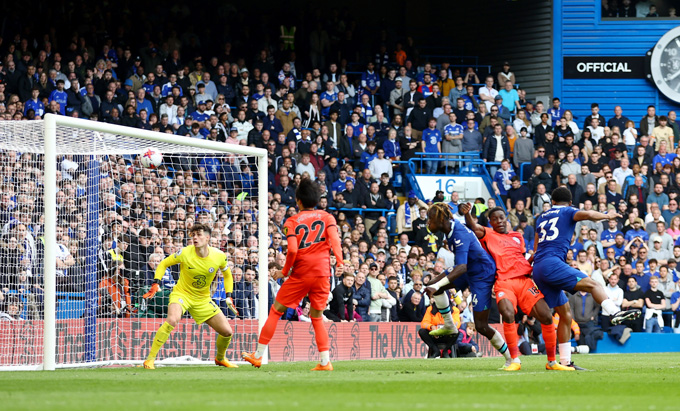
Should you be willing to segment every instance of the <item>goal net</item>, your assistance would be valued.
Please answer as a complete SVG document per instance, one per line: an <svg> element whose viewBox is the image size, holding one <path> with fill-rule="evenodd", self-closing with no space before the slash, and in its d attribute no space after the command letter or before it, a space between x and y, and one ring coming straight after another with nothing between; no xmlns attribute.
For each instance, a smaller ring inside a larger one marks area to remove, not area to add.
<svg viewBox="0 0 680 411"><path fill-rule="evenodd" d="M211 286L212 298L229 319L235 333L226 358L239 359L239 353L251 347L268 313L267 250L267 151L248 147L57 116L48 114L44 121L0 121L0 369L51 369L65 367L141 364L149 350L155 333L167 314L168 298L179 276L179 265L167 269L159 292L149 300L141 298L151 285L156 267L161 260L187 246L188 230L196 223L209 224L213 230L211 245L226 252L234 277L234 299L240 315L236 316L227 309L221 276ZM205 324L197 325L186 313L161 350L156 363L185 363L213 361L217 334ZM156 169L142 167L139 157L148 147L162 153L162 161Z"/></svg>

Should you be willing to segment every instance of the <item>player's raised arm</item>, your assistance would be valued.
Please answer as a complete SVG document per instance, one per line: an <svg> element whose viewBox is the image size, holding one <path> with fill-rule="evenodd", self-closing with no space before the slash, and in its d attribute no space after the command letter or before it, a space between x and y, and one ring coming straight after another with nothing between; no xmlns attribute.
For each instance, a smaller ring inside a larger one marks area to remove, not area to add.
<svg viewBox="0 0 680 411"><path fill-rule="evenodd" d="M160 287L160 281L164 275L168 267L178 264L182 261L180 259L181 251L177 253L174 253L162 260L156 268L153 283L149 291L142 296L146 299L152 298L159 291Z"/></svg>
<svg viewBox="0 0 680 411"><path fill-rule="evenodd" d="M468 202L460 205L458 211L460 214L465 216L466 225L469 229L473 231L478 238L483 238L485 234L484 227L476 223L473 218L471 212L472 208L472 204Z"/></svg>
<svg viewBox="0 0 680 411"><path fill-rule="evenodd" d="M613 210L612 210L606 214L592 210L587 211L581 210L574 214L573 220L576 221L590 220L591 221L612 220L623 217L620 214Z"/></svg>

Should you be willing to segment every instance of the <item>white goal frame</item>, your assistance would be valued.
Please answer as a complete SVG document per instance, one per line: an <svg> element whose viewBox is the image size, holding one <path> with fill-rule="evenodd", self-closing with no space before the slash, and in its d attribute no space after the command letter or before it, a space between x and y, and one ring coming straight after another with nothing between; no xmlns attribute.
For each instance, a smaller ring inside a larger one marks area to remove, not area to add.
<svg viewBox="0 0 680 411"><path fill-rule="evenodd" d="M44 126L45 176L55 176L57 171L57 132L58 126L68 127L103 133L123 135L147 140L151 143L156 142L192 147L256 157L258 166L258 253L259 267L258 272L259 284L258 335L261 330L268 315L268 257L267 246L269 242L267 229L268 225L268 194L267 151L263 149L179 136L81 119L50 114L44 116ZM42 367L38 366L37 369L50 370L56 369L56 251L54 246L57 242L56 233L57 220L56 207L57 200L56 180L46 178L44 189L45 217L44 288L44 330ZM115 361L105 362L67 364L62 367L87 367L111 364L136 364L142 361ZM169 359L159 363L164 364L192 364L186 361L173 361ZM267 362L267 355L264 355L263 362Z"/></svg>

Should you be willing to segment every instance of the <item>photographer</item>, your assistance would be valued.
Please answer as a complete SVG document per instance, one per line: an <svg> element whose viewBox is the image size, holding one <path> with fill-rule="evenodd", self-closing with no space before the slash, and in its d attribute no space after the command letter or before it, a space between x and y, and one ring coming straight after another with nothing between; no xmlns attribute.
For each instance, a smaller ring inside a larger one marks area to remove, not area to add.
<svg viewBox="0 0 680 411"><path fill-rule="evenodd" d="M523 314L522 322L518 324L519 345L519 349L522 355L543 354L545 353L545 345L543 342L541 335L541 324L535 321L535 318Z"/></svg>
<svg viewBox="0 0 680 411"><path fill-rule="evenodd" d="M443 358L449 358L456 357L456 350L453 346L458 336L457 334L442 336L433 336L428 333L442 327L444 323L444 319L434 303L434 300L431 300L431 304L427 309L425 314L421 322L421 327L418 332L419 337L428 347L428 354L427 358L437 358L441 356ZM451 310L456 328L460 327L460 321L458 309L454 306ZM440 344L444 346L440 351Z"/></svg>
<svg viewBox="0 0 680 411"><path fill-rule="evenodd" d="M124 278L123 273L125 267L122 258L115 260L111 259L108 265L109 269L99 284L99 317L106 317L129 318L132 311L130 289L128 280Z"/></svg>

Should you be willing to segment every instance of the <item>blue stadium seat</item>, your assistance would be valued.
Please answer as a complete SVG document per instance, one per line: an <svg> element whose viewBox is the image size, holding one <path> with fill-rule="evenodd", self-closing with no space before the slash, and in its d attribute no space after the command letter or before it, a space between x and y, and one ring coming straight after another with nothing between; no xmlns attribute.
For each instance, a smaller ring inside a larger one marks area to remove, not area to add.
<svg viewBox="0 0 680 411"><path fill-rule="evenodd" d="M85 310L86 306L85 293L57 293L57 300L56 319L74 319L81 318Z"/></svg>

